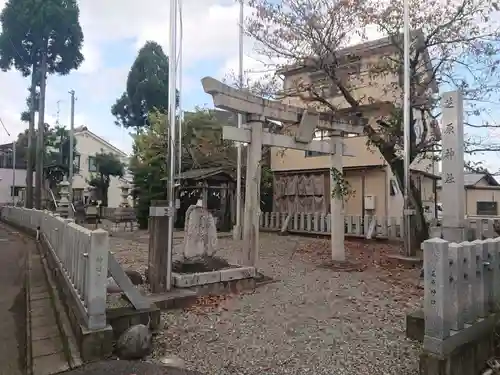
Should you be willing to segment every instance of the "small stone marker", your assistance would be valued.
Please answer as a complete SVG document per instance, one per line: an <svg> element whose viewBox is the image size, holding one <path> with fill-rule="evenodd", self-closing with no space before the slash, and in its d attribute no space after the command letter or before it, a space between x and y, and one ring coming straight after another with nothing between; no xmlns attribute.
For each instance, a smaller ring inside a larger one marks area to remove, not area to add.
<svg viewBox="0 0 500 375"><path fill-rule="evenodd" d="M448 242L439 238L434 238L424 242L423 246L424 256L424 292L425 336L442 340L448 337L450 333L450 322L446 312L449 307L450 285L449 253Z"/></svg>
<svg viewBox="0 0 500 375"><path fill-rule="evenodd" d="M215 254L217 247L217 231L214 217L208 210L201 206L201 201L199 201L197 205L191 205L186 212L184 241L183 246L183 252L184 258L188 259L197 257L212 256Z"/></svg>

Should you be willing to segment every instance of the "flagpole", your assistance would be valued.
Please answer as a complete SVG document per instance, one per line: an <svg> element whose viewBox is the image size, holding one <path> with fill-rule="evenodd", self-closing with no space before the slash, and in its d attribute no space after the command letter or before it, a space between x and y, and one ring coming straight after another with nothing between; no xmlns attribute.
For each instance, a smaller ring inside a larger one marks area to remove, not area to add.
<svg viewBox="0 0 500 375"><path fill-rule="evenodd" d="M409 13L409 0L403 0L403 5L404 49L403 53L404 57L404 96L403 109L404 113L403 117L404 133L404 226L405 224L404 242L405 252L407 256L412 256L411 231L411 214L412 216L410 201L410 186L411 182L410 171L410 113L411 109L410 100L410 36Z"/></svg>
<svg viewBox="0 0 500 375"><path fill-rule="evenodd" d="M237 141L237 174L236 197L236 224L233 233L233 238L240 240L242 235L241 216L242 218L241 207L241 194L242 164L242 152L241 143ZM244 11L244 1L240 0L239 23L239 55L238 78L238 83L240 89L243 85L243 33ZM238 128L241 128L243 120L241 114L238 114Z"/></svg>
<svg viewBox="0 0 500 375"><path fill-rule="evenodd" d="M179 177L182 172L182 127L183 119L182 94L182 85L183 81L182 76L182 68L183 46L183 28L182 1L178 1L179 13L180 34L179 43L179 50L177 62L178 66L178 79L179 95L178 106L179 110L178 123L178 171Z"/></svg>
<svg viewBox="0 0 500 375"><path fill-rule="evenodd" d="M177 0L170 0L170 26L169 65L169 82L168 101L169 109L168 113L169 117L168 126L166 130L168 143L167 150L167 161L168 179L167 184L168 218L168 231L165 288L168 292L171 288L172 261L173 243L175 195L174 194L175 159L176 117L177 69L176 65L177 49Z"/></svg>

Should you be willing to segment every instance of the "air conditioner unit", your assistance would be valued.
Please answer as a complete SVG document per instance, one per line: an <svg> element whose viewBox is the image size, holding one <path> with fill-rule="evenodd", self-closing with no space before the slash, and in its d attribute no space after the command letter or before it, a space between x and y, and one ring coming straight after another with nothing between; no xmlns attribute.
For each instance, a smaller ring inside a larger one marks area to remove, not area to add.
<svg viewBox="0 0 500 375"><path fill-rule="evenodd" d="M365 195L364 198L364 202L365 210L375 210L375 196L373 195Z"/></svg>

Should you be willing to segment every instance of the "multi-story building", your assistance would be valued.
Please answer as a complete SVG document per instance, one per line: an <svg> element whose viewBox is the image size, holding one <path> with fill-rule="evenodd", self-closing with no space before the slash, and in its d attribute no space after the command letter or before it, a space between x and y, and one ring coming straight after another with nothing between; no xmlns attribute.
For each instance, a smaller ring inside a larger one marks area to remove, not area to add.
<svg viewBox="0 0 500 375"><path fill-rule="evenodd" d="M375 215L383 217L402 217L403 197L390 167L377 148L369 144L367 136L350 136L345 139L345 150L343 174L351 189L351 194L346 197L344 208L346 215ZM373 67L383 60L397 55L396 48L388 38L384 38L344 49L337 52L339 63L338 74L343 77L353 97L362 104L358 109L374 128L379 127L377 120L390 114L402 97L401 78L397 72L386 71L382 74L373 74ZM331 185L329 174L330 170L330 159L328 155L289 149L272 149L271 166L275 178L274 201L274 212L329 212ZM295 106L304 106L304 96L294 95L298 85L312 84L322 88L325 97L340 111L348 112L349 107L342 94L329 83L324 72L314 71L304 65L288 67L281 71L285 79L284 88L287 95L284 101ZM437 164L428 158L418 158L411 164L411 177L420 188L422 201L430 216L435 216L437 204ZM425 51L422 55L423 62L422 75L424 80L430 63ZM437 92L437 88L430 82L431 93ZM420 93L424 100L428 91ZM320 139L324 134L317 134Z"/></svg>

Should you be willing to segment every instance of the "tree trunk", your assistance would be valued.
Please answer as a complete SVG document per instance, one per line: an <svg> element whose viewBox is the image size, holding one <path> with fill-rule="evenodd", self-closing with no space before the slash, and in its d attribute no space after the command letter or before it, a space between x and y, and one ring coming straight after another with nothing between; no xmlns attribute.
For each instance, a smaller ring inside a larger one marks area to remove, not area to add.
<svg viewBox="0 0 500 375"><path fill-rule="evenodd" d="M30 109L29 107L30 114L28 134L27 159L26 189L25 206L28 208L33 208L33 173L34 151L32 141L34 137L35 109L36 87L36 79L37 69L35 63L32 68L32 72L30 92Z"/></svg>
<svg viewBox="0 0 500 375"><path fill-rule="evenodd" d="M410 249L411 255L415 255L418 249L420 249L420 244L427 239L429 234L428 227L425 217L421 197L421 192L415 185L412 179L410 177L410 198L411 208L415 210L415 215L413 218L410 232L412 249ZM397 178L399 187L403 193L404 191L404 165L402 159L398 159L391 164L391 170Z"/></svg>
<svg viewBox="0 0 500 375"><path fill-rule="evenodd" d="M46 85L47 65L47 57L46 48L42 52L40 71L40 93L39 108L38 129L36 151L36 165L35 198L35 206L38 210L42 208L42 188L43 184L44 152L44 120L45 98Z"/></svg>
<svg viewBox="0 0 500 375"><path fill-rule="evenodd" d="M108 206L108 192L110 183L109 182L109 176L107 179L102 173L100 176L101 196L102 203L101 206L106 207Z"/></svg>

